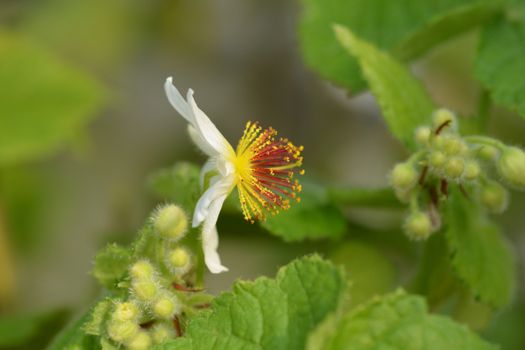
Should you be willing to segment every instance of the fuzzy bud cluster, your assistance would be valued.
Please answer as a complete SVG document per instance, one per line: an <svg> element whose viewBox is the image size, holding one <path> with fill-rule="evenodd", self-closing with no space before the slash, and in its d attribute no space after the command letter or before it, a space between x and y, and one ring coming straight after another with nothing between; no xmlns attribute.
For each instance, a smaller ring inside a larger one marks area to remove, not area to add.
<svg viewBox="0 0 525 350"><path fill-rule="evenodd" d="M457 186L466 196L470 191L491 213L502 213L508 205L508 191L492 177L495 172L506 183L517 189L525 190L525 152L520 148L506 145L497 140L483 136L472 136L462 137L458 131L457 119L450 110L441 109L434 112L431 126L421 126L415 130L415 139L420 149L406 161L395 165L389 176L391 185L400 201L410 204L410 212L404 223L404 230L411 239L423 240L429 237L431 233L439 228L440 224L439 212L440 202L447 200L450 186Z"/></svg>

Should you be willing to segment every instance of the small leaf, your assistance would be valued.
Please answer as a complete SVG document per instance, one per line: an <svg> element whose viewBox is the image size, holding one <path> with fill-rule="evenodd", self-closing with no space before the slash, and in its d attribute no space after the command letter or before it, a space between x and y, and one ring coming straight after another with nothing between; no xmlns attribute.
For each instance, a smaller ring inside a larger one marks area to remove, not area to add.
<svg viewBox="0 0 525 350"><path fill-rule="evenodd" d="M291 208L267 219L260 224L271 233L282 238L286 241L299 241L307 239L339 238L346 232L347 226L345 217L338 208L329 201L326 191L321 187L311 182L304 181L303 186L303 190L300 194L301 199L300 203L292 203Z"/></svg>
<svg viewBox="0 0 525 350"><path fill-rule="evenodd" d="M489 25L485 27L482 33L475 65L475 75L480 81L490 92L493 99L498 103L518 113L525 118L525 77L525 20L511 22L499 17Z"/></svg>
<svg viewBox="0 0 525 350"><path fill-rule="evenodd" d="M94 265L93 274L103 286L111 290L117 289L117 283L126 276L127 270L132 261L132 256L130 250L115 244L109 244L97 254Z"/></svg>
<svg viewBox="0 0 525 350"><path fill-rule="evenodd" d="M323 322L316 331L312 333L309 339L307 350L341 350L348 349L350 343L353 350L381 349L426 350L458 349L467 350L483 350L496 349L498 348L482 340L465 326L456 323L447 317L428 314L427 307L422 297L409 295L401 291L399 291L382 297L378 297L348 313L344 314L337 319L333 317L327 319L329 327Z"/></svg>
<svg viewBox="0 0 525 350"><path fill-rule="evenodd" d="M41 48L34 43L16 36L0 33L0 98L0 165L29 160L49 154L74 138L97 113L102 104L104 90L98 83L81 71L68 66L52 54Z"/></svg>
<svg viewBox="0 0 525 350"><path fill-rule="evenodd" d="M342 272L331 264L314 255L294 261L281 269L278 273L276 279L259 278L253 282L240 281L234 284L233 292L223 294L214 299L210 311L201 313L191 320L184 337L155 348L166 350L180 349L193 350L221 349L230 350L242 349L247 350L251 349L286 350L304 349L307 334L340 304L346 285Z"/></svg>
<svg viewBox="0 0 525 350"><path fill-rule="evenodd" d="M334 27L337 38L341 44L349 53L357 58L366 79L383 112L383 116L393 134L411 149L415 149L414 131L418 126L429 124L433 107L433 103L419 82L410 73L407 69L392 57L368 43L357 38L354 34L344 27L338 25Z"/></svg>
<svg viewBox="0 0 525 350"><path fill-rule="evenodd" d="M184 207L188 212L192 213L195 205L201 194L199 182L199 175L200 171L197 165L187 162L179 162L170 168L161 170L151 176L149 180L149 186L157 196L165 200L172 201Z"/></svg>
<svg viewBox="0 0 525 350"><path fill-rule="evenodd" d="M407 60L417 57L433 46L457 34L483 23L501 7L502 1L484 0L449 0L437 1L403 0L394 1L384 0L302 0L303 8L299 30L302 53L307 64L318 72L325 78L354 91L365 87L359 67L355 59L346 56L344 51L338 44L332 34L331 27L335 22L347 27L360 37L385 50L391 50L401 59Z"/></svg>
<svg viewBox="0 0 525 350"><path fill-rule="evenodd" d="M97 303L90 314L90 318L83 326L83 330L88 334L93 335L102 336L104 331L103 324L107 319L110 312L113 306L112 300L108 298L101 301Z"/></svg>
<svg viewBox="0 0 525 350"><path fill-rule="evenodd" d="M453 266L458 275L481 301L495 307L500 307L509 303L514 289L515 281L512 253L497 227L486 218L484 213L473 203L465 198L458 192L452 192L447 209L447 218L448 228L445 232Z"/></svg>

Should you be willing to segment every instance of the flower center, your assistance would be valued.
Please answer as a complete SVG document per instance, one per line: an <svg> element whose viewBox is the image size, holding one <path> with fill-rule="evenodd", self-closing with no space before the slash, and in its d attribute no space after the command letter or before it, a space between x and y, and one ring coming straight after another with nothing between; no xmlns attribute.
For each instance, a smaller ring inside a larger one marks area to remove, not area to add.
<svg viewBox="0 0 525 350"><path fill-rule="evenodd" d="M301 200L297 195L302 189L297 179L293 179L296 174L304 175L304 170L300 169L303 159L301 155L303 147L297 147L287 140L282 138L276 139L277 131L271 127L263 130L257 123L248 122L236 151L236 156L233 162L236 174L236 182L244 218L252 223L256 220L264 220L267 213L275 214L290 207L290 199Z"/></svg>

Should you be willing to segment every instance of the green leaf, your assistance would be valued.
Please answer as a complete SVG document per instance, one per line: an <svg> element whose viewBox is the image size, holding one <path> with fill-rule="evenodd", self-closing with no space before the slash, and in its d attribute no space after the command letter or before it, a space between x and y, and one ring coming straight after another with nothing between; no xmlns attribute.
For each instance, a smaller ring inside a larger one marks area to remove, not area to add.
<svg viewBox="0 0 525 350"><path fill-rule="evenodd" d="M60 327L65 321L67 313L62 310L36 314L24 315L5 315L0 318L0 348L4 349L8 348L12 349L44 340L49 337L55 327Z"/></svg>
<svg viewBox="0 0 525 350"><path fill-rule="evenodd" d="M221 294L212 302L211 311L200 313L190 321L184 337L159 347L155 349L171 350L176 349L194 350L221 349L229 350L242 349L246 350L253 349L289 350L304 349L307 334L340 304L346 288L346 283L341 270L315 255L297 260L282 268L278 273L276 279L259 278L253 282L241 281L234 283L233 292Z"/></svg>
<svg viewBox="0 0 525 350"><path fill-rule="evenodd" d="M271 233L282 238L284 241L301 241L307 239L340 238L346 232L347 226L346 219L339 209L331 203L325 190L312 182L302 182L303 190L300 194L301 199L300 203L292 203L290 210L280 212L278 215L270 217L265 221L260 224Z"/></svg>
<svg viewBox="0 0 525 350"><path fill-rule="evenodd" d="M161 170L151 176L149 180L149 186L156 195L162 199L172 201L184 207L189 213L193 212L194 207L201 194L199 182L199 177L200 171L198 166L192 163L186 162L179 162L170 168Z"/></svg>
<svg viewBox="0 0 525 350"><path fill-rule="evenodd" d="M71 323L70 325L61 331L47 348L47 350L92 350L99 349L98 340L96 337L86 334L83 329L83 325L91 318L91 310L82 315Z"/></svg>
<svg viewBox="0 0 525 350"><path fill-rule="evenodd" d="M323 323L316 331L312 333L308 341L307 350L339 350L348 349L350 343L353 350L377 349L430 350L454 349L475 350L495 349L498 348L482 340L465 326L456 323L447 317L428 314L427 307L422 297L409 295L402 291L399 291L382 297L378 297L352 311L337 318L333 317L327 319L329 326Z"/></svg>
<svg viewBox="0 0 525 350"><path fill-rule="evenodd" d="M97 254L94 265L93 274L103 286L111 290L117 289L117 283L126 276L127 270L131 263L133 258L129 249L120 246L116 244L109 244Z"/></svg>
<svg viewBox="0 0 525 350"><path fill-rule="evenodd" d="M67 65L52 54L41 48L31 41L4 33L0 33L0 90L0 165L29 160L47 155L75 137L97 113L101 106L104 91L100 85L84 73Z"/></svg>
<svg viewBox="0 0 525 350"><path fill-rule="evenodd" d="M86 334L101 336L104 334L104 323L107 319L109 314L113 307L113 299L107 298L97 303L90 314L90 319L83 325L83 329Z"/></svg>
<svg viewBox="0 0 525 350"><path fill-rule="evenodd" d="M511 22L499 17L489 25L485 27L482 33L477 56L475 63L475 75L480 81L490 92L492 98L498 103L516 112L525 117L525 81L523 78L525 75L525 47L525 20Z"/></svg>
<svg viewBox="0 0 525 350"><path fill-rule="evenodd" d="M344 27L338 25L334 27L337 38L341 44L349 53L357 58L366 79L382 110L384 118L393 134L409 148L415 149L414 130L419 126L430 123L433 104L429 97L421 85L402 64L387 54L382 52L372 45L357 38L354 34Z"/></svg>
<svg viewBox="0 0 525 350"><path fill-rule="evenodd" d="M329 80L353 90L362 89L365 85L361 77L359 66L353 58L347 57L332 35L331 26L336 23L346 26L359 36L383 49L391 50L400 58L408 60L420 55L433 46L459 33L482 23L492 16L501 6L502 1L484 0L448 0L436 1L402 0L395 1L383 0L302 0L303 8L299 30L302 52L307 64Z"/></svg>
<svg viewBox="0 0 525 350"><path fill-rule="evenodd" d="M500 307L509 303L514 289L515 282L513 258L512 253L500 232L499 228L489 221L477 205L467 199L460 192L453 192L449 199L446 220L448 227L445 233L452 261L453 266L458 275L481 301L495 307Z"/></svg>

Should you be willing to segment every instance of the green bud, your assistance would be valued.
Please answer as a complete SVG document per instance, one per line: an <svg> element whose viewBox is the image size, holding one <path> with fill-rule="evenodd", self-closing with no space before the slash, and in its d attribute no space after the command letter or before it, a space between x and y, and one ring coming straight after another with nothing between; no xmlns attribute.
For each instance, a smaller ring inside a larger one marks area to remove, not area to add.
<svg viewBox="0 0 525 350"><path fill-rule="evenodd" d="M499 153L498 149L492 146L484 145L479 149L478 154L482 159L489 161L494 161L498 157Z"/></svg>
<svg viewBox="0 0 525 350"><path fill-rule="evenodd" d="M154 325L151 330L151 336L155 344L160 344L166 341L167 340L175 337L175 333L172 325L170 324L159 323L155 325Z"/></svg>
<svg viewBox="0 0 525 350"><path fill-rule="evenodd" d="M479 176L481 172L481 169L477 161L473 160L468 160L465 165L464 174L465 179L471 181L476 180Z"/></svg>
<svg viewBox="0 0 525 350"><path fill-rule="evenodd" d="M156 273L156 272L153 266L149 261L145 260L139 260L131 266L130 270L130 274L133 280L151 280L155 277Z"/></svg>
<svg viewBox="0 0 525 350"><path fill-rule="evenodd" d="M455 115L450 111L446 109L439 109L434 112L433 117L433 124L434 128L438 128L445 124L447 122L449 122L449 127L455 128L457 124Z"/></svg>
<svg viewBox="0 0 525 350"><path fill-rule="evenodd" d="M171 204L165 206L158 209L154 217L154 227L157 232L162 236L166 238L174 240L178 240L182 238L186 234L188 227L188 221L185 212L179 207L175 205Z"/></svg>
<svg viewBox="0 0 525 350"><path fill-rule="evenodd" d="M439 169L443 167L446 162L447 158L443 152L439 151L434 151L430 154L429 159L429 164L433 167Z"/></svg>
<svg viewBox="0 0 525 350"><path fill-rule="evenodd" d="M413 240L424 240L428 238L432 232L432 224L430 219L428 215L422 212L414 212L409 215L406 219L404 226L405 233Z"/></svg>
<svg viewBox="0 0 525 350"><path fill-rule="evenodd" d="M408 190L414 186L417 181L418 175L416 171L412 165L408 163L398 163L394 168L391 173L391 182L394 189L399 190Z"/></svg>
<svg viewBox="0 0 525 350"><path fill-rule="evenodd" d="M115 304L115 306L112 317L114 320L121 321L128 321L137 319L140 315L140 309L136 303L131 301L125 302L119 302Z"/></svg>
<svg viewBox="0 0 525 350"><path fill-rule="evenodd" d="M443 136L442 140L442 144L441 146L443 150L447 155L452 155L450 156L457 155L466 154L468 150L468 147L465 142L458 137L450 136Z"/></svg>
<svg viewBox="0 0 525 350"><path fill-rule="evenodd" d="M159 292L159 286L153 281L138 281L132 283L132 288L133 292L137 298L141 301L146 302L150 302L154 300L157 296Z"/></svg>
<svg viewBox="0 0 525 350"><path fill-rule="evenodd" d="M462 158L456 157L455 157L447 160L447 161L444 168L445 174L449 179L457 179L463 174L465 167L465 162Z"/></svg>
<svg viewBox="0 0 525 350"><path fill-rule="evenodd" d="M501 213L507 209L509 198L508 191L496 181L491 181L482 187L481 194L481 201L483 205L493 213Z"/></svg>
<svg viewBox="0 0 525 350"><path fill-rule="evenodd" d="M147 332L142 330L136 334L136 336L129 340L126 344L128 349L131 350L149 350L152 344L152 340L150 336Z"/></svg>
<svg viewBox="0 0 525 350"><path fill-rule="evenodd" d="M525 152L517 147L506 147L503 151L501 156L498 162L498 169L501 176L513 186L521 190L525 190Z"/></svg>
<svg viewBox="0 0 525 350"><path fill-rule="evenodd" d="M429 144L432 132L431 128L424 126L416 129L415 136L416 142L421 145L425 146Z"/></svg>
<svg viewBox="0 0 525 350"><path fill-rule="evenodd" d="M181 247L177 247L167 253L166 260L166 265L171 272L175 274L179 274L180 275L186 273L191 267L191 255L186 249Z"/></svg>
<svg viewBox="0 0 525 350"><path fill-rule="evenodd" d="M166 293L158 298L152 305L152 309L155 315L160 318L165 319L170 319L176 314L180 313L180 308L181 308L180 304L178 300L175 295L170 295Z"/></svg>
<svg viewBox="0 0 525 350"><path fill-rule="evenodd" d="M130 321L121 321L113 320L109 322L107 330L109 337L115 341L121 343L123 343L136 336L140 330L140 328L138 324L134 322Z"/></svg>

